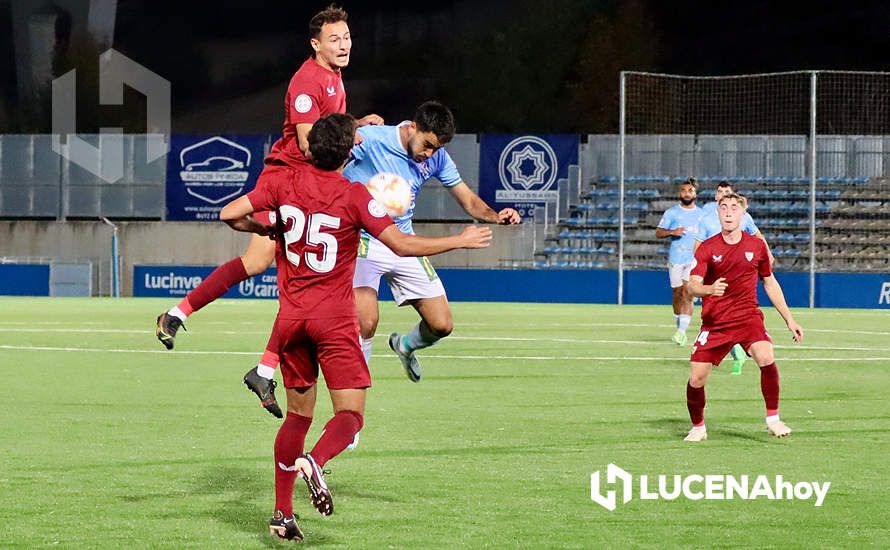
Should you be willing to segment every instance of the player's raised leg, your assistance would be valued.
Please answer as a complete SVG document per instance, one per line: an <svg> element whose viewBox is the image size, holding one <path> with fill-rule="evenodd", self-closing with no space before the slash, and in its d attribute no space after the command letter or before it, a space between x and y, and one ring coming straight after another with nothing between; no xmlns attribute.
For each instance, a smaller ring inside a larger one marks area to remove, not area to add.
<svg viewBox="0 0 890 550"><path fill-rule="evenodd" d="M688 381L686 390L687 400L687 406L692 424L692 426L684 440L696 442L707 440L707 431L704 420L704 410L706 402L705 389L705 385L712 367L711 363L691 361L690 366L690 376Z"/></svg>
<svg viewBox="0 0 890 550"><path fill-rule="evenodd" d="M791 434L791 429L779 418L779 397L780 393L779 374L774 358L773 345L767 341L759 341L750 345L749 350L753 359L760 368L761 376L761 388L766 407L766 422L768 433L776 437L785 437Z"/></svg>
<svg viewBox="0 0 890 550"><path fill-rule="evenodd" d="M331 493L325 481L323 468L326 463L346 449L353 442L363 425L363 416L366 392L364 389L331 389L330 393L335 414L326 424L321 436L311 451L299 457L296 464L301 476L306 482L312 504L321 515L329 515L333 514L333 502Z"/></svg>
<svg viewBox="0 0 890 550"><path fill-rule="evenodd" d="M248 389L252 391L258 398L261 404L269 413L278 418L282 418L282 413L275 396L274 391L277 385L273 377L279 362L278 349L279 345L277 324L272 330L268 343L260 361L256 366L245 374L243 380Z"/></svg>
<svg viewBox="0 0 890 550"><path fill-rule="evenodd" d="M274 445L275 473L275 513L270 521L270 532L282 538L293 540L302 540L303 535L296 523L293 510L293 495L294 483L300 470L296 465L298 457L303 454L305 438L311 424L316 397L317 387L313 385L312 387L287 389L288 413L278 432Z"/></svg>
<svg viewBox="0 0 890 550"><path fill-rule="evenodd" d="M192 314L223 295L232 287L251 276L262 273L274 262L275 242L266 237L252 235L248 247L243 256L233 259L217 268L183 299L180 303L158 316L156 324L156 337L168 350L173 349L177 332L187 318Z"/></svg>

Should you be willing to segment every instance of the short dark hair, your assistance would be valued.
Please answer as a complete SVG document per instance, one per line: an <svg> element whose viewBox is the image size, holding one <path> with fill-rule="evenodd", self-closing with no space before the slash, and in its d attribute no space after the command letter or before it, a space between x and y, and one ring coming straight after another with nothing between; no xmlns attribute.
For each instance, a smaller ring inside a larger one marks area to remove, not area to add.
<svg viewBox="0 0 890 550"><path fill-rule="evenodd" d="M444 105L436 101L426 101L419 106L416 111L413 120L416 125L418 130L422 132L432 132L437 138L440 145L445 145L451 141L455 132L455 124L453 115L449 109Z"/></svg>
<svg viewBox="0 0 890 550"><path fill-rule="evenodd" d="M747 204L747 200L743 197L739 195L734 192L731 192L723 195L718 203L719 206L724 200L735 199L741 205L746 208Z"/></svg>
<svg viewBox="0 0 890 550"><path fill-rule="evenodd" d="M694 177L690 176L684 181L680 183L678 187L684 185L691 185L693 188L697 190L698 186L696 179Z"/></svg>
<svg viewBox="0 0 890 550"><path fill-rule="evenodd" d="M321 118L314 123L308 135L309 149L312 164L319 169L331 171L336 170L348 159L353 146L356 127L356 121L351 115L342 113L334 113Z"/></svg>
<svg viewBox="0 0 890 550"><path fill-rule="evenodd" d="M729 188L729 189L734 191L734 186L730 183L729 182L724 180L717 184L716 189L725 188Z"/></svg>
<svg viewBox="0 0 890 550"><path fill-rule="evenodd" d="M336 23L341 21L346 22L348 18L347 12L342 8L335 4L330 4L311 18L309 24L309 34L310 38L318 39L320 35L321 29L324 24Z"/></svg>

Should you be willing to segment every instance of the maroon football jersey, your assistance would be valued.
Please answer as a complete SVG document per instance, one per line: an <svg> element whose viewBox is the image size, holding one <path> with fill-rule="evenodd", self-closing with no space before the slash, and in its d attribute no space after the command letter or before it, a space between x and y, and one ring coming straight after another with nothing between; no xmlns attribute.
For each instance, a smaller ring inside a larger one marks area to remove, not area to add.
<svg viewBox="0 0 890 550"><path fill-rule="evenodd" d="M313 124L320 118L329 114L346 112L346 95L340 71L334 72L323 67L310 56L293 76L289 84L284 100L284 119L282 137L274 143L269 154L265 159L265 163L278 162L292 166L306 162L306 157L299 148L296 129L296 125L305 123Z"/></svg>
<svg viewBox="0 0 890 550"><path fill-rule="evenodd" d="M764 242L758 238L743 232L741 240L735 244L726 243L721 233L704 241L695 253L696 264L690 274L703 277L703 284L708 285L723 277L728 286L723 296L706 296L702 298L702 326L711 329L744 323L751 315L762 317L757 300L757 281L772 274L768 253Z"/></svg>
<svg viewBox="0 0 890 550"><path fill-rule="evenodd" d="M283 253L277 254L280 311L279 316L288 319L313 319L356 315L352 286L359 241L360 230L364 229L376 237L393 222L379 203L373 199L364 185L350 182L337 172L320 170L304 162L293 171L291 181L281 181L276 185L263 186L247 194L255 211L277 210L278 224L282 232L280 245Z"/></svg>

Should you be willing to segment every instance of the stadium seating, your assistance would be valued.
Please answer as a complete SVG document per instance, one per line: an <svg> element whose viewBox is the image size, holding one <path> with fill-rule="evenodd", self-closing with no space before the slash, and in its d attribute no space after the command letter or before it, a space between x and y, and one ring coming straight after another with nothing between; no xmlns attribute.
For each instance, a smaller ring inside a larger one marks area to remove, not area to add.
<svg viewBox="0 0 890 550"><path fill-rule="evenodd" d="M821 271L889 271L890 264L890 179L832 176L818 178L815 196L816 268ZM749 211L772 247L781 270L809 270L811 192L809 178L797 176L737 177L705 175L699 178L699 205L714 199L713 189L719 181L727 180L733 182L737 190L749 198ZM580 201L570 206L568 216L558 221L544 248L536 252L534 265L538 267L583 268L616 268L618 263L619 215L620 201L617 176L602 176L590 179L588 191L582 193ZM676 184L687 178L661 175L638 175L625 177L624 216L624 261L628 269L663 269L666 264L667 242L654 236L662 212L676 203Z"/></svg>

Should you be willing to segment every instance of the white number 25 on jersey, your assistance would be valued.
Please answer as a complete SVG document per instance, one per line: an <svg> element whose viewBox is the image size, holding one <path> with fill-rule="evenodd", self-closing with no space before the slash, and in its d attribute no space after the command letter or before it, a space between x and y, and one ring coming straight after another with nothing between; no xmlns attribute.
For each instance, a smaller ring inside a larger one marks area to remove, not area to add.
<svg viewBox="0 0 890 550"><path fill-rule="evenodd" d="M304 253L307 266L318 273L328 273L335 267L338 245L336 238L332 235L322 232L322 228L329 228L336 229L340 227L340 219L323 213L311 213L308 218L308 229L306 215L298 208L288 205L282 205L279 209L284 227L291 225L291 229L283 234L287 260L296 266L300 265L300 255L291 251L289 245L300 240L306 229L305 237L307 244L322 246L321 254L308 251Z"/></svg>

